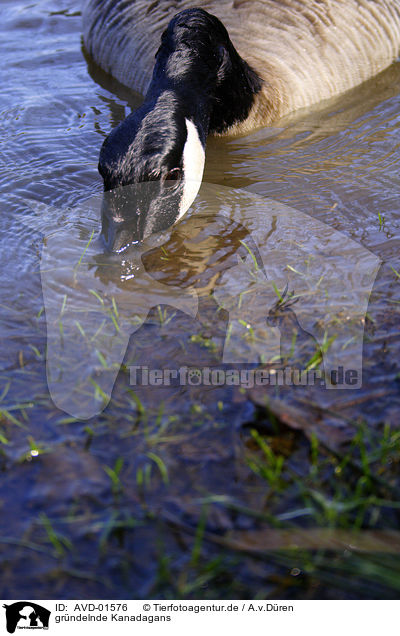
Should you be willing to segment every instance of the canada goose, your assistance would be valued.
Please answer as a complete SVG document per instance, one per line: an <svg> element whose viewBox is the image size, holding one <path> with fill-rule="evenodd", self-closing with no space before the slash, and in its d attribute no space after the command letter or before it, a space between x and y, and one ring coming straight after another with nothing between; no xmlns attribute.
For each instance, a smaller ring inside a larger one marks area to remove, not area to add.
<svg viewBox="0 0 400 636"><path fill-rule="evenodd" d="M163 0L152 2L141 0L88 0L84 12L84 43L88 52L101 67L127 86L145 94L143 105L112 131L105 141L100 153L99 168L106 191L112 190L103 226L109 248L119 251L131 243L172 224L184 214L195 198L202 178L207 134L243 133L261 125L267 125L294 110L333 96L359 84L385 68L397 57L400 47L400 0L199 0L195 5L187 0ZM140 196L140 210L121 202L119 187L151 181L151 196Z"/></svg>

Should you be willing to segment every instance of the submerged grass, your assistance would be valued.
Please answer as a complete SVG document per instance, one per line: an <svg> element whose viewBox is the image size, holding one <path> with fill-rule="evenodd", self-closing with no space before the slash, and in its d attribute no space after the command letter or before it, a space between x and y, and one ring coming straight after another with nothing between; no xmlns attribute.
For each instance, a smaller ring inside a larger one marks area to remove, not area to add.
<svg viewBox="0 0 400 636"><path fill-rule="evenodd" d="M385 426L380 438L361 425L348 450L340 460L318 443L315 436L309 445L309 468L300 476L291 464L291 451L281 454L273 451L274 435L264 435L255 429L250 430L247 464L266 485L264 506L258 510L241 505L228 496L210 494L198 500L200 515L197 529L188 527L177 519L171 521L177 527L193 536L192 553L178 579L166 574L167 559L163 556L162 578L175 582L175 595L182 598L200 595L221 597L221 580L229 581L227 598L238 595L245 598L396 598L400 589L400 564L399 501L392 499L393 482L398 480L398 465L400 454L400 433ZM221 536L208 528L204 510L210 516L214 507L234 514L248 530L233 529ZM246 569L250 583L253 570L261 574L256 591L243 575ZM285 496L298 501L299 507L291 509L283 503ZM219 546L219 556L213 557L210 545ZM381 477L378 481L372 478L376 473ZM250 518L257 522L250 528ZM286 507L286 513L277 511ZM238 568L242 575L237 576Z"/></svg>
<svg viewBox="0 0 400 636"><path fill-rule="evenodd" d="M360 420L351 421L356 431L351 441L338 449L314 431L308 438L284 424L276 413L260 407L232 426L233 411L247 400L240 390L234 395L221 395L206 407L196 391L188 393L185 412L173 408L175 394L162 393L158 405L147 391L128 385L129 360L125 361L113 396L112 407L87 423L61 414L44 396L34 403L18 399L11 382L3 383L0 395L0 465L13 493L17 480L36 493L43 487L45 495L36 506L33 494L30 530L0 533L0 566L23 559L33 572L39 558L47 560L38 570L38 595L51 598L53 574L75 597L124 598L128 595L161 598L397 598L400 590L400 523L400 431L386 422L372 428ZM189 344L213 358L215 344L205 331L188 338ZM71 452L78 466L66 464L62 481L54 480L54 490L49 486L65 453L68 458ZM3 579L9 590L18 588L18 580L7 570ZM109 399L95 381L92 386L101 404ZM158 316L161 325L169 322L169 315L160 309ZM28 376L29 366L17 369L23 381ZM99 350L99 366L107 368L107 360ZM325 335L323 353L331 346L331 338ZM33 364L44 364L35 348ZM116 304L111 307L116 322L120 318ZM15 519L23 518L20 510L11 510ZM2 499L14 506L13 500L6 492ZM66 441L60 448L59 436ZM38 474L43 482L34 482Z"/></svg>
<svg viewBox="0 0 400 636"><path fill-rule="evenodd" d="M133 472L134 458L118 456L113 465L102 466L109 479L109 496L105 493L102 505L88 514L78 501L65 519L41 513L38 520L45 534L21 539L19 546L26 551L45 550L49 543L54 551L49 556L67 571L81 572L84 579L96 580L97 565L93 566L93 557L97 549L103 565L110 558L120 574L103 589L115 594L121 584L122 571L129 582L133 562L130 553L147 532L157 547L151 586L146 591L147 597L162 598L395 598L400 590L399 525L400 503L392 494L398 487L398 466L400 455L400 432L385 424L378 432L359 424L356 434L346 450L340 454L328 449L314 434L307 442L300 433L287 430L276 419L266 431L258 418L243 431L244 451L242 461L249 471L246 479L258 493L259 506L247 505L230 493L199 492L191 501L191 518L187 517L184 502L172 513L160 503L159 488L163 488L163 499L176 498L174 483L180 476L170 472L167 461L169 445L174 445L183 420L166 418L162 408L154 418L138 400L140 413L148 418L146 436L141 430L141 461ZM80 534L93 535L91 566L85 575L84 555L80 564L71 538L78 527ZM92 445L96 439L96 430L85 426ZM218 530L214 519L223 520ZM99 436L108 435L107 426Z"/></svg>

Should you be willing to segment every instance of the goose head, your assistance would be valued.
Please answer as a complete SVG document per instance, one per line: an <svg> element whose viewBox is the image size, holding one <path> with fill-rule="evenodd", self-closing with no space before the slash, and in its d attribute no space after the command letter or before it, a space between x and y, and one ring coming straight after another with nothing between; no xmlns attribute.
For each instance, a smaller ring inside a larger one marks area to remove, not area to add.
<svg viewBox="0 0 400 636"><path fill-rule="evenodd" d="M104 180L103 237L109 249L118 252L156 232L168 228L183 216L195 198L201 183L204 168L206 139L209 133L222 133L248 117L256 95L261 90L261 81L255 72L237 53L223 24L214 16L201 9L189 9L176 14L162 35L161 44L156 54L152 78L142 106L127 117L106 139L100 152L99 171Z"/></svg>

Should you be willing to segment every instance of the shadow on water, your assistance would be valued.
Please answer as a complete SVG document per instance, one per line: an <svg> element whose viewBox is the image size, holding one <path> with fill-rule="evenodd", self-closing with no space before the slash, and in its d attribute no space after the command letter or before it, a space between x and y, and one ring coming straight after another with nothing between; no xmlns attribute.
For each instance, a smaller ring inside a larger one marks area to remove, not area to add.
<svg viewBox="0 0 400 636"><path fill-rule="evenodd" d="M98 152L105 135L141 98L110 82L89 63L81 55L79 3L46 1L32 7L4 1L2 31L3 74L0 92L2 160L0 187L2 192L0 293L2 353L0 363L1 570L0 595L4 598L118 598L137 597L230 598L398 598L399 565L394 553L398 552L399 371L400 231L398 164L399 129L399 64L345 96L245 137L209 140L204 185L190 213L175 227L130 254L107 256L100 241L101 181L96 171ZM358 366L362 351L362 384L355 389L272 383L255 387L250 370L277 375L288 367L323 371L330 354L348 370ZM149 383L146 370L185 369L186 382L159 385L157 372ZM243 373L226 384L198 382L203 369Z"/></svg>

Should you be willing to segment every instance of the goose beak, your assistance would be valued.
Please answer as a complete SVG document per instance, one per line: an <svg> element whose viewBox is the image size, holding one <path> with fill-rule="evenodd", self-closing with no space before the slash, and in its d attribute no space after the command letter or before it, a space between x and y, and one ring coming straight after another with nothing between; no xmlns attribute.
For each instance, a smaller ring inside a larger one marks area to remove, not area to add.
<svg viewBox="0 0 400 636"><path fill-rule="evenodd" d="M120 253L131 246L142 241L147 237L156 232L164 231L174 224L180 217L180 204L182 200L183 184L179 182L151 181L116 188L104 193L102 205L102 235L104 243L109 251Z"/></svg>
<svg viewBox="0 0 400 636"><path fill-rule="evenodd" d="M131 245L143 240L145 233L145 226L146 216L143 203L138 196L137 189L130 186L120 187L104 193L102 204L102 235L105 245L109 251L116 252L120 252L127 248Z"/></svg>
<svg viewBox="0 0 400 636"><path fill-rule="evenodd" d="M118 253L122 252L130 246L143 239L138 238L136 241L134 236L139 236L137 225L128 221L116 222L105 213L102 217L102 235L104 243L108 251Z"/></svg>

